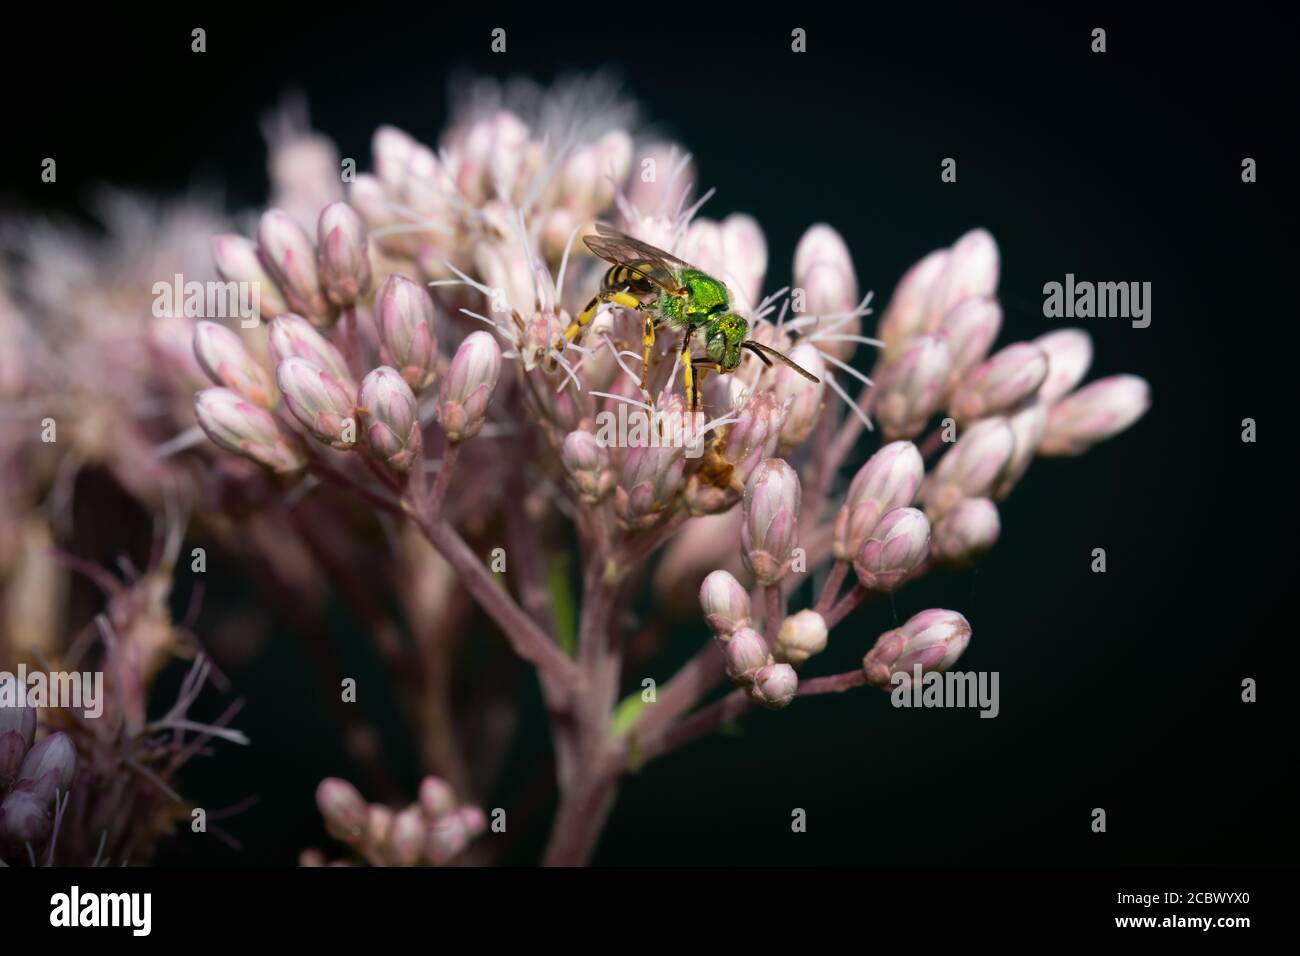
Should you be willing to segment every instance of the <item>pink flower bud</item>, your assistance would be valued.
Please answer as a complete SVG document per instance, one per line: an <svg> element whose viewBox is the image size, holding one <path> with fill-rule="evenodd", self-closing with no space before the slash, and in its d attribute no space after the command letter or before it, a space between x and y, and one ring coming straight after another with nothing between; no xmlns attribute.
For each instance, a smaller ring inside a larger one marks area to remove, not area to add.
<svg viewBox="0 0 1300 956"><path fill-rule="evenodd" d="M994 489L993 497L998 500L1005 499L1023 476L1032 462L1045 433L1049 416L1049 406L1040 398L1010 417L1008 421L1014 435L1014 451Z"/></svg>
<svg viewBox="0 0 1300 956"><path fill-rule="evenodd" d="M726 642L737 629L750 627L751 621L751 609L749 595L732 574L724 570L715 570L706 576L700 588L700 602L707 624L719 640Z"/></svg>
<svg viewBox="0 0 1300 956"><path fill-rule="evenodd" d="M366 442L375 458L399 472L406 472L417 459L422 448L422 442L416 398L407 384L395 369L383 365L367 374L359 389L357 414L362 417Z"/></svg>
<svg viewBox="0 0 1300 956"><path fill-rule="evenodd" d="M310 239L288 214L278 209L270 209L264 213L259 223L257 239L259 257L292 310L305 316L315 324L326 325L334 316L319 286L315 250Z"/></svg>
<svg viewBox="0 0 1300 956"><path fill-rule="evenodd" d="M807 341L795 347L790 358L821 380L814 383L785 365L777 366L772 383L772 396L787 408L786 417L780 436L782 447L791 448L804 442L811 434L821 412L826 385L825 364L817 347Z"/></svg>
<svg viewBox="0 0 1300 956"><path fill-rule="evenodd" d="M911 342L896 361L886 366L879 375L872 409L887 439L912 438L919 434L941 405L948 386L951 367L949 346L942 336L926 335Z"/></svg>
<svg viewBox="0 0 1300 956"><path fill-rule="evenodd" d="M959 238L952 248L943 274L935 283L928 306L934 325L924 331L931 332L946 313L959 302L968 298L991 298L996 291L999 275L999 250L991 234L983 229L974 229Z"/></svg>
<svg viewBox="0 0 1300 956"><path fill-rule="evenodd" d="M451 787L447 782L436 776L427 776L422 780L419 790L419 803L428 820L433 821L453 811L456 805L455 795Z"/></svg>
<svg viewBox="0 0 1300 956"><path fill-rule="evenodd" d="M248 282L253 292L252 299L260 316L268 320L288 311L289 307L274 280L263 265L254 242L244 237L233 234L219 234L212 238L213 256L219 275L228 282Z"/></svg>
<svg viewBox="0 0 1300 956"><path fill-rule="evenodd" d="M485 814L478 806L467 805L459 808L454 812L464 826L470 839L478 836L485 832L487 827L487 820Z"/></svg>
<svg viewBox="0 0 1300 956"><path fill-rule="evenodd" d="M347 781L337 778L326 778L319 785L316 792L316 802L328 831L336 838L353 845L361 840L367 824L368 808L360 793Z"/></svg>
<svg viewBox="0 0 1300 956"><path fill-rule="evenodd" d="M368 229L374 232L399 223L399 217L395 214L392 203L378 177L366 174L358 174L348 193L349 203L359 215ZM398 232L385 235L376 236L373 240L376 246L386 254L397 257L412 257L419 247L412 234Z"/></svg>
<svg viewBox="0 0 1300 956"><path fill-rule="evenodd" d="M391 837L395 814L391 809L383 805L373 804L364 807L364 835L362 839L370 850L380 850L385 847Z"/></svg>
<svg viewBox="0 0 1300 956"><path fill-rule="evenodd" d="M805 609L785 619L780 627L776 641L775 650L776 659L796 666L803 663L810 657L824 650L827 645L828 629L822 615L810 609Z"/></svg>
<svg viewBox="0 0 1300 956"><path fill-rule="evenodd" d="M728 216L720 225L720 237L723 261L728 282L741 303L754 304L758 302L768 265L768 250L762 229L754 218L738 212Z"/></svg>
<svg viewBox="0 0 1300 956"><path fill-rule="evenodd" d="M683 448L671 445L632 446L627 452L615 492L615 506L618 517L630 528L647 528L656 522L660 513L673 504L681 487L684 464Z"/></svg>
<svg viewBox="0 0 1300 956"><path fill-rule="evenodd" d="M333 304L344 307L352 305L369 290L372 276L365 228L358 214L345 202L335 202L322 211L318 221L318 266L321 286Z"/></svg>
<svg viewBox="0 0 1300 956"><path fill-rule="evenodd" d="M277 472L294 472L306 465L302 455L286 442L273 417L264 409L227 388L211 388L197 393L195 397L195 411L199 425L213 442L224 449L248 458Z"/></svg>
<svg viewBox="0 0 1300 956"><path fill-rule="evenodd" d="M959 422L967 422L990 415L1012 412L1034 397L1048 374L1048 362L1046 354L1034 344L1021 342L1008 346L966 374L949 403L950 411Z"/></svg>
<svg viewBox="0 0 1300 956"><path fill-rule="evenodd" d="M58 795L66 795L75 775L77 762L76 750L67 733L58 732L50 735L35 743L24 757L15 779L14 789L28 791L47 804Z"/></svg>
<svg viewBox="0 0 1300 956"><path fill-rule="evenodd" d="M948 566L965 567L972 564L995 544L1000 534L1000 522L996 505L988 498L968 498L961 501L941 517L934 527L929 551L937 562Z"/></svg>
<svg viewBox="0 0 1300 956"><path fill-rule="evenodd" d="M901 675L899 680L902 686L910 687L914 678L914 668L919 665L922 673L946 671L956 662L970 641L971 629L966 619L956 611L933 609L917 613L901 627L884 633L864 658L863 665L868 684L888 689L894 675Z"/></svg>
<svg viewBox="0 0 1300 956"><path fill-rule="evenodd" d="M411 806L395 814L387 841L388 855L394 865L408 867L416 865L423 853L427 832L427 825L419 806Z"/></svg>
<svg viewBox="0 0 1300 956"><path fill-rule="evenodd" d="M399 371L416 394L432 384L438 355L434 327L434 303L424 287L400 275L391 275L382 283L376 296L376 312L379 329L381 359Z"/></svg>
<svg viewBox="0 0 1300 956"><path fill-rule="evenodd" d="M1006 418L996 417L980 420L965 430L957 442L942 458L922 486L920 495L930 519L934 521L964 498L989 496L1003 476L1014 452L1015 436Z"/></svg>
<svg viewBox="0 0 1300 956"><path fill-rule="evenodd" d="M28 790L15 789L0 804L0 841L20 845L24 844L39 845L50 835L52 828L50 801Z"/></svg>
<svg viewBox="0 0 1300 956"><path fill-rule="evenodd" d="M0 792L3 792L14 778L26 753L32 745L37 723L36 710L30 707L8 706L0 703Z"/></svg>
<svg viewBox="0 0 1300 956"><path fill-rule="evenodd" d="M834 528L833 552L837 560L851 561L884 515L896 509L913 505L924 476L924 462L916 446L905 440L884 445L860 468L850 485L845 501L837 515Z"/></svg>
<svg viewBox="0 0 1300 956"><path fill-rule="evenodd" d="M1048 357L1049 370L1047 377L1039 391L1039 397L1049 405L1058 401L1074 389L1083 378L1091 364L1093 352L1091 339L1087 332L1080 329L1067 328L1054 331L1037 338L1034 344L1038 345Z"/></svg>
<svg viewBox="0 0 1300 956"><path fill-rule="evenodd" d="M272 410L278 402L278 395L266 370L248 353L238 335L229 329L214 322L199 321L194 328L193 346L195 357L201 367L214 384L225 386L258 405Z"/></svg>
<svg viewBox="0 0 1300 956"><path fill-rule="evenodd" d="M950 252L942 248L931 253L912 266L902 277L878 325L877 337L886 343L881 357L887 364L896 361L912 341L923 333L932 320L929 306L936 284L946 269Z"/></svg>
<svg viewBox="0 0 1300 956"><path fill-rule="evenodd" d="M745 684L751 682L760 669L770 663L772 659L766 642L761 634L751 628L743 627L733 632L728 641L722 645L728 675L736 684Z"/></svg>
<svg viewBox="0 0 1300 956"><path fill-rule="evenodd" d="M772 395L761 392L750 396L737 413L737 420L726 429L720 456L731 468L730 472L717 474L701 469L692 474L685 496L687 506L694 515L715 514L729 510L740 497L746 482L760 463L775 454L787 413L785 406Z"/></svg>
<svg viewBox="0 0 1300 956"><path fill-rule="evenodd" d="M458 814L452 813L432 824L428 831L424 851L425 860L436 867L447 864L464 850L470 841L470 834L465 820Z"/></svg>
<svg viewBox="0 0 1300 956"><path fill-rule="evenodd" d="M614 484L608 452L590 432L576 429L567 435L563 445L561 457L570 478L583 501L589 504L596 504L609 494Z"/></svg>
<svg viewBox="0 0 1300 956"><path fill-rule="evenodd" d="M754 472L746 486L743 503L744 522L741 533L742 557L744 564L755 576L759 584L767 586L776 583L788 573L797 536L801 490L797 474L783 459L771 458L763 462Z"/></svg>
<svg viewBox="0 0 1300 956"><path fill-rule="evenodd" d="M305 359L289 358L278 365L276 371L277 383L293 416L317 439L341 450L351 449L356 443L356 408L355 393L329 373Z"/></svg>
<svg viewBox="0 0 1300 956"><path fill-rule="evenodd" d="M792 666L786 663L775 663L766 666L759 670L754 677L751 689L751 696L759 705L769 709L781 709L789 705L796 695L798 684L797 674Z"/></svg>
<svg viewBox="0 0 1300 956"><path fill-rule="evenodd" d="M886 514L871 533L854 559L854 569L862 585L876 591L890 591L896 589L926 558L929 547L930 525L924 514L918 510L910 507L896 509Z"/></svg>
<svg viewBox="0 0 1300 956"><path fill-rule="evenodd" d="M476 331L468 336L458 349L440 386L438 410L439 420L449 440L454 442L466 440L477 434L485 420L487 408L498 380L502 361L501 350L491 334L484 331Z"/></svg>
<svg viewBox="0 0 1300 956"><path fill-rule="evenodd" d="M1140 377L1129 375L1118 375L1095 381L1060 400L1051 408L1046 429L1037 453L1046 456L1069 456L1081 454L1094 444L1111 437L1126 429L1144 414L1150 405L1150 391L1148 383Z"/></svg>
<svg viewBox="0 0 1300 956"><path fill-rule="evenodd" d="M271 322L269 328L269 351L276 366L290 358L304 359L329 373L345 387L350 387L352 377L346 361L340 351L306 320L292 313L285 313Z"/></svg>
<svg viewBox="0 0 1300 956"><path fill-rule="evenodd" d="M943 317L939 330L948 343L952 362L952 376L957 379L984 360L1001 327L1002 321L1002 311L999 305L990 299L974 298L961 301Z"/></svg>

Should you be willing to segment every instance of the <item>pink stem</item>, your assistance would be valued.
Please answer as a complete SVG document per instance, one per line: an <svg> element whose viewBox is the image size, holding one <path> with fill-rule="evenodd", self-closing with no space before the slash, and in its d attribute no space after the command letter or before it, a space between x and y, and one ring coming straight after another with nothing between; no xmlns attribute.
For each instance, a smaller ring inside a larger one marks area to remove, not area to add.
<svg viewBox="0 0 1300 956"><path fill-rule="evenodd" d="M816 612L824 616L833 606L841 588L849 567L849 562L843 561L836 561L832 567L828 576L822 587L814 608Z"/></svg>

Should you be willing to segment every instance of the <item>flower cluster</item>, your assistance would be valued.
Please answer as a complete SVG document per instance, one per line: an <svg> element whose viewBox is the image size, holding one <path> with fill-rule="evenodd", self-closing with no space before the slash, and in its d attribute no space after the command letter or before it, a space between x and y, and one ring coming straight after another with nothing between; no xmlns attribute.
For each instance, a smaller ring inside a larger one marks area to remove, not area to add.
<svg viewBox="0 0 1300 956"><path fill-rule="evenodd" d="M800 698L952 667L969 642L972 627L956 610L926 609L880 637L852 673L807 677L837 626L855 609L936 569L969 566L998 542L1003 504L1038 456L1077 455L1135 423L1150 403L1145 381L1124 375L1080 386L1092 359L1088 334L1071 328L994 349L1003 323L997 293L1001 257L992 236L979 228L921 259L900 281L870 337L871 302L844 239L828 224L811 225L795 247L790 286L770 291L766 236L753 216L703 217L691 157L675 145L638 141L628 109L581 86L522 104L480 89L433 148L390 126L375 132L372 171L341 184L334 147L296 122L273 130L272 203L242 235L220 223L210 246L222 281L257 290L254 324L216 316L169 316L148 327L158 361L141 378L165 403L171 434L114 450L126 480L139 486L142 456L157 486L189 488L204 531L249 562L298 619L305 640L323 618L327 586L337 590L383 655L428 776L418 802L398 812L367 805L351 785L328 779L317 796L331 833L372 864L445 863L483 826L480 811L450 809L449 786L471 802L493 785L519 709L518 695L500 692L519 660L536 670L550 720L560 801L545 859L559 865L588 859L625 771L685 744L756 705L777 710ZM605 302L586 326L576 324L609 267L581 243L601 220L722 280L748 339L783 354L811 375L748 351L728 375L702 361L700 332L658 323L650 340L645 311ZM700 607L712 637L649 699L638 691L667 635L683 622L697 629ZM340 711L353 757L377 778L381 753L353 707ZM684 398L684 352L693 356L704 409L698 420ZM464 648L471 643L490 660L466 679ZM453 683L477 680L472 706L454 700ZM860 451L865 431L878 429L883 442L871 454ZM576 547L582 594L568 593ZM504 642L492 643L475 615L489 619ZM728 678L735 689L703 703ZM123 434L145 435L137 415ZM460 841L431 837L449 826Z"/></svg>
<svg viewBox="0 0 1300 956"><path fill-rule="evenodd" d="M468 804L458 805L454 791L446 781L429 775L420 782L417 802L395 810L381 804L367 804L353 785L339 778L326 778L317 788L316 801L329 834L349 847L360 861L373 866L442 866L454 863L486 829L487 821L481 809ZM302 866L354 866L354 860L344 858L329 862L319 850L307 850L300 856Z"/></svg>

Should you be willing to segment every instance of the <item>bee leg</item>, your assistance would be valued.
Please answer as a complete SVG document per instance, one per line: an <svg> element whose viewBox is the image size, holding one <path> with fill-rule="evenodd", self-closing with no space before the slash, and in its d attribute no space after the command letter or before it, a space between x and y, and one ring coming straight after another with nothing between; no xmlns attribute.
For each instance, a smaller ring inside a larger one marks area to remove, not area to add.
<svg viewBox="0 0 1300 956"><path fill-rule="evenodd" d="M594 318L601 304L605 302L611 302L632 309L639 310L642 306L641 301L624 291L603 290L592 298L580 313L572 319L564 334L564 340L566 344L575 340L581 330L587 326Z"/></svg>
<svg viewBox="0 0 1300 956"><path fill-rule="evenodd" d="M684 381L688 404L688 410L692 413L699 410L700 402L699 391L695 379L690 348L692 335L688 331L684 336L680 355L684 373Z"/></svg>
<svg viewBox="0 0 1300 956"><path fill-rule="evenodd" d="M643 328L643 383L647 383L651 361L651 355L655 342L655 317L646 313Z"/></svg>

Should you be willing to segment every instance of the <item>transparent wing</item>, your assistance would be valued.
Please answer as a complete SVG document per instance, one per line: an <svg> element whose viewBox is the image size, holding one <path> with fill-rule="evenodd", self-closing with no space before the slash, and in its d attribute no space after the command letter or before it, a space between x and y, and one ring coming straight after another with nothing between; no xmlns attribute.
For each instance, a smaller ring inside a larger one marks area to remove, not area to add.
<svg viewBox="0 0 1300 956"><path fill-rule="evenodd" d="M681 260L662 250L628 236L604 224L598 223L595 228L600 235L585 237L584 242L593 253L609 262L626 268L669 292L680 293L686 291L676 277L680 271L691 267Z"/></svg>

